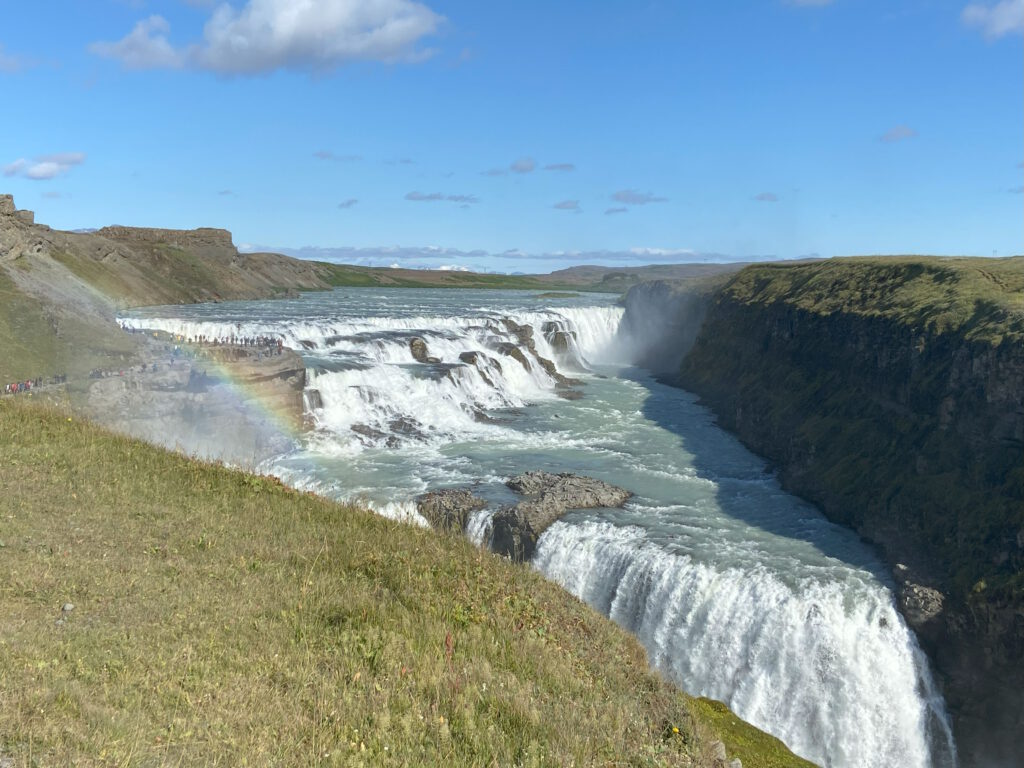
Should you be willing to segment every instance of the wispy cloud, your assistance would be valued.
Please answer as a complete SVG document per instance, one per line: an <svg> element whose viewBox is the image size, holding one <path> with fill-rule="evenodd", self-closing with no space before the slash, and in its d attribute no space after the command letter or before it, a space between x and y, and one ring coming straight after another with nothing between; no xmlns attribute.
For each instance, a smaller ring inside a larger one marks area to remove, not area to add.
<svg viewBox="0 0 1024 768"><path fill-rule="evenodd" d="M224 189L220 190L216 193L220 196L234 196L234 191L230 189Z"/></svg>
<svg viewBox="0 0 1024 768"><path fill-rule="evenodd" d="M361 160L362 156L355 154L338 154L330 150L322 149L314 152L313 156L318 159L326 161L343 162L353 162Z"/></svg>
<svg viewBox="0 0 1024 768"><path fill-rule="evenodd" d="M551 164L544 165L544 171L570 172L575 170L575 165L571 163L555 163Z"/></svg>
<svg viewBox="0 0 1024 768"><path fill-rule="evenodd" d="M1011 34L1024 34L1024 0L1002 0L992 5L980 3L972 3L965 7L961 15L962 22L968 26L978 28L986 38L993 40Z"/></svg>
<svg viewBox="0 0 1024 768"><path fill-rule="evenodd" d="M518 159L509 166L509 170L515 173L523 174L533 172L536 167L536 161L531 157L524 157Z"/></svg>
<svg viewBox="0 0 1024 768"><path fill-rule="evenodd" d="M612 207L605 210L604 213L606 215L615 215L627 213L629 212L629 209L625 207Z"/></svg>
<svg viewBox="0 0 1024 768"><path fill-rule="evenodd" d="M55 178L64 174L85 161L87 155L77 152L66 152L39 156L30 161L24 158L20 158L4 166L3 173L6 177L19 176L33 180L47 180Z"/></svg>
<svg viewBox="0 0 1024 768"><path fill-rule="evenodd" d="M337 207L340 209L349 209L355 206L359 201L355 198L350 198L338 203Z"/></svg>
<svg viewBox="0 0 1024 768"><path fill-rule="evenodd" d="M181 69L189 62L190 51L176 49L169 41L167 35L170 30L170 23L160 15L153 15L143 20L139 21L125 37L115 42L97 42L89 46L89 51L96 55L120 61L124 68L132 70L159 69Z"/></svg>
<svg viewBox="0 0 1024 768"><path fill-rule="evenodd" d="M564 200L555 204L553 208L560 210L570 211L578 213L582 213L579 203L579 200Z"/></svg>
<svg viewBox="0 0 1024 768"><path fill-rule="evenodd" d="M481 172L481 175L494 177L507 175L507 170L503 168L492 168Z"/></svg>
<svg viewBox="0 0 1024 768"><path fill-rule="evenodd" d="M249 0L239 9L227 3L218 5L204 25L203 40L175 47L169 40L170 23L157 14L141 21L123 38L114 42L96 42L89 47L94 54L119 61L127 69L170 69L195 68L224 74L253 75L282 70L325 72L352 61L417 62L429 57L434 51L418 47L423 39L436 33L445 19L422 3L411 0L325 0L297 3L292 0Z"/></svg>
<svg viewBox="0 0 1024 768"><path fill-rule="evenodd" d="M774 203L779 201L779 196L771 192L762 192L754 196L753 200L760 202L767 202Z"/></svg>
<svg viewBox="0 0 1024 768"><path fill-rule="evenodd" d="M890 129L878 138L884 143L895 143L918 136L917 131L905 125L897 125Z"/></svg>
<svg viewBox="0 0 1024 768"><path fill-rule="evenodd" d="M641 192L630 189L626 189L615 192L610 198L615 202L627 205L644 205L654 203L666 202L667 198L654 195L648 192Z"/></svg>
<svg viewBox="0 0 1024 768"><path fill-rule="evenodd" d="M0 73L12 74L28 68L32 65L31 61L22 56L7 53L3 45L0 43Z"/></svg>
<svg viewBox="0 0 1024 768"><path fill-rule="evenodd" d="M405 198L407 201L420 202L434 202L445 201L458 203L466 205L479 203L479 199L475 195L461 194L444 194L439 192L425 193L417 191L406 193Z"/></svg>
<svg viewBox="0 0 1024 768"><path fill-rule="evenodd" d="M1020 194L1024 193L1024 186L1017 186L1019 187L1011 188L1009 191L1010 193L1015 194Z"/></svg>

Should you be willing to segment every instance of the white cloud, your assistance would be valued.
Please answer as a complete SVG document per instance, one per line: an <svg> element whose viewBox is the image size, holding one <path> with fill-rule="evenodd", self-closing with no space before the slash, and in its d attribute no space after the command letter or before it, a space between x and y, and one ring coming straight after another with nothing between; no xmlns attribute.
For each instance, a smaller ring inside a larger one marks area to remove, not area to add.
<svg viewBox="0 0 1024 768"><path fill-rule="evenodd" d="M575 165L571 163L552 163L544 166L544 170L549 171L571 172L575 170Z"/></svg>
<svg viewBox="0 0 1024 768"><path fill-rule="evenodd" d="M84 153L70 152L39 156L30 161L24 158L20 158L4 166L3 173L6 177L19 176L33 180L48 180L67 173L72 167L82 164L86 157Z"/></svg>
<svg viewBox="0 0 1024 768"><path fill-rule="evenodd" d="M913 138L917 136L917 131L904 124L895 126L879 137L881 142L888 143L895 143L907 139Z"/></svg>
<svg viewBox="0 0 1024 768"><path fill-rule="evenodd" d="M11 54L5 53L4 46L0 44L0 73L13 73L18 72L30 65L29 62L23 57Z"/></svg>
<svg viewBox="0 0 1024 768"><path fill-rule="evenodd" d="M605 210L604 215L614 215L628 213L629 209L625 207L612 207Z"/></svg>
<svg viewBox="0 0 1024 768"><path fill-rule="evenodd" d="M773 203L779 201L779 196L774 193L770 192L762 192L754 196L754 200L760 202L769 202Z"/></svg>
<svg viewBox="0 0 1024 768"><path fill-rule="evenodd" d="M446 271L469 272L471 271L469 267L463 265L451 264L443 264L434 268L438 271Z"/></svg>
<svg viewBox="0 0 1024 768"><path fill-rule="evenodd" d="M987 5L980 3L973 3L965 7L961 15L962 22L969 26L980 28L985 37L991 40L1010 34L1024 34L1024 0L1002 0L993 5Z"/></svg>
<svg viewBox="0 0 1024 768"><path fill-rule="evenodd" d="M533 172L536 167L536 161L531 157L524 157L519 159L518 159L509 166L509 170L516 173L521 173L521 174Z"/></svg>
<svg viewBox="0 0 1024 768"><path fill-rule="evenodd" d="M354 162L362 160L362 156L354 154L338 154L330 150L321 149L314 152L313 156L318 159L327 161L346 162Z"/></svg>
<svg viewBox="0 0 1024 768"><path fill-rule="evenodd" d="M354 207L358 203L358 199L350 198L338 203L338 209L348 209Z"/></svg>
<svg viewBox="0 0 1024 768"><path fill-rule="evenodd" d="M431 202L446 201L460 203L464 205L474 204L480 201L475 195L459 194L444 194L439 192L425 193L414 191L406 194L405 199L409 201L418 202Z"/></svg>
<svg viewBox="0 0 1024 768"><path fill-rule="evenodd" d="M116 42L97 42L89 47L94 54L118 60L128 69L178 68L191 67L226 74L261 74L283 69L312 72L328 71L350 61L365 60L388 62L419 61L430 56L433 51L416 47L423 38L435 33L445 19L416 0L249 0L240 10L227 3L219 4L205 24L202 42L175 48L167 38L171 26L163 17L154 15L138 23L127 36Z"/></svg>
<svg viewBox="0 0 1024 768"><path fill-rule="evenodd" d="M186 65L188 53L175 49L168 39L167 34L170 30L170 22L158 15L153 15L139 22L128 35L116 42L98 42L88 46L91 52L102 57L119 60L126 69L137 70L163 68L177 69Z"/></svg>
<svg viewBox="0 0 1024 768"><path fill-rule="evenodd" d="M578 200L564 200L557 203L553 206L556 209L577 212L582 212Z"/></svg>
<svg viewBox="0 0 1024 768"><path fill-rule="evenodd" d="M612 200L619 203L627 205L643 205L651 203L666 202L668 198L656 196L650 193L644 193L629 189L617 191L612 196Z"/></svg>

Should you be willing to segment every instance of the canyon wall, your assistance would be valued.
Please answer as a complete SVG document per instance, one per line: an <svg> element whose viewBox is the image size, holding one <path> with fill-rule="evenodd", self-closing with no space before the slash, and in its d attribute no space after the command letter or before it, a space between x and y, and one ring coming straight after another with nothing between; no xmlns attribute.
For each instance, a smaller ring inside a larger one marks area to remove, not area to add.
<svg viewBox="0 0 1024 768"><path fill-rule="evenodd" d="M1024 259L883 259L879 258L748 267L709 295L699 293L689 304L676 300L677 313L666 321L683 356L678 383L699 395L724 426L773 463L785 487L817 504L830 519L851 527L877 546L893 568L901 607L941 676L965 765L1017 765L1017 735L1024 730L1024 427ZM707 309L698 333L677 310L699 304ZM640 286L626 304L648 304Z"/></svg>

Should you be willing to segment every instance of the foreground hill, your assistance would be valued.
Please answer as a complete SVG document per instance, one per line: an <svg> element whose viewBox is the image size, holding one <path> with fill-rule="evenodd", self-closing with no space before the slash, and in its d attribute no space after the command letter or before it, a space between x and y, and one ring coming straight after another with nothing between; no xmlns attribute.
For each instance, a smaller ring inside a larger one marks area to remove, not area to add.
<svg viewBox="0 0 1024 768"><path fill-rule="evenodd" d="M639 285L626 300L635 317L650 317L651 307L662 306L666 323L689 324L689 333L675 333L679 381L713 409L722 425L776 464L785 487L815 502L833 520L849 525L878 546L895 570L903 610L942 676L966 765L1008 765L1019 759L1018 737L1024 728L1024 431L1024 258L998 259L914 258L844 258L805 264L751 266L714 287Z"/></svg>
<svg viewBox="0 0 1024 768"><path fill-rule="evenodd" d="M747 766L807 766L776 740L740 722L718 703L690 698L651 673L640 645L628 634L531 570L478 550L465 540L407 526L283 487L276 481L192 460L103 431L68 414L0 398L0 533L5 578L0 583L0 763L16 765L241 764L260 765L721 765L718 738Z"/></svg>

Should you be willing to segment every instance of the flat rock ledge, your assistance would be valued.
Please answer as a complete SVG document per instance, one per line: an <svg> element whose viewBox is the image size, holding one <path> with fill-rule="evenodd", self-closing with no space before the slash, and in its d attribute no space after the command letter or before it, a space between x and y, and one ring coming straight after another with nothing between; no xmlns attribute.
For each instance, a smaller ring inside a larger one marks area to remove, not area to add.
<svg viewBox="0 0 1024 768"><path fill-rule="evenodd" d="M632 496L631 492L597 479L566 473L552 473L537 471L518 475L506 483L510 489L529 498L513 506L503 508L493 516L491 550L519 562L531 559L535 551L537 541L544 531L569 510L620 506Z"/></svg>
<svg viewBox="0 0 1024 768"><path fill-rule="evenodd" d="M442 489L424 494L416 498L417 510L433 528L444 531L461 532L465 531L470 514L487 506L487 502L465 489Z"/></svg>

